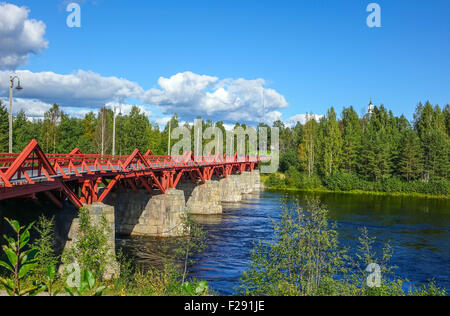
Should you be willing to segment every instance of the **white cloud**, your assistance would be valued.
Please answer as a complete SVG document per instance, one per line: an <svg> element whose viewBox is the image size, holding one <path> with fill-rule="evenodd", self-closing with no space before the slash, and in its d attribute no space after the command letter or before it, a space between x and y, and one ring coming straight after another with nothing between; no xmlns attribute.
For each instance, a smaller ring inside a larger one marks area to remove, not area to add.
<svg viewBox="0 0 450 316"><path fill-rule="evenodd" d="M105 105L108 108L112 109L116 108L116 114L122 113L120 114L125 115L129 115L131 111L133 106L137 106L140 110L141 113L146 113L144 114L148 117L154 117L155 115L152 111L148 109L148 107L141 105L126 104L114 102L110 102Z"/></svg>
<svg viewBox="0 0 450 316"><path fill-rule="evenodd" d="M306 122L312 119L315 119L318 123L320 120L320 119L324 117L324 115L312 114L298 114L291 117L285 121L285 125L289 127L293 127L299 122L304 125Z"/></svg>
<svg viewBox="0 0 450 316"><path fill-rule="evenodd" d="M32 118L43 118L46 111L51 108L51 104L46 103L38 100L31 99L13 98L13 112L16 116L18 112L22 110L26 113L27 117ZM3 104L7 106L9 112L9 99L1 98Z"/></svg>
<svg viewBox="0 0 450 316"><path fill-rule="evenodd" d="M259 122L266 116L266 120L281 117L280 113L276 110L288 107L288 103L282 95L272 89L264 88L265 83L263 79L250 80L242 79L226 79L220 80L216 77L196 74L191 72L183 72L168 78L161 77L158 81L160 89L150 89L143 95L142 102L160 107L164 113L176 113L190 121L200 114L204 119L209 118L226 121ZM263 90L265 101L265 116L262 104Z"/></svg>
<svg viewBox="0 0 450 316"><path fill-rule="evenodd" d="M0 3L0 69L15 69L27 62L29 54L37 54L42 50L48 47L48 42L43 38L46 30L46 25L41 21L37 21L33 19L28 19L29 10L25 7L19 7L15 5L6 3Z"/></svg>
<svg viewBox="0 0 450 316"><path fill-rule="evenodd" d="M74 73L65 75L57 74L53 72L43 72L35 73L25 70L15 72L20 78L23 90L15 93L18 97L23 98L37 99L47 103L57 103L65 107L85 107L96 108L102 106L107 103L116 100L131 98L139 98L143 93L143 89L136 83L122 78L112 77L104 77L94 72L79 70ZM5 71L0 71L0 90L3 90L3 96L7 96L9 77L10 73Z"/></svg>

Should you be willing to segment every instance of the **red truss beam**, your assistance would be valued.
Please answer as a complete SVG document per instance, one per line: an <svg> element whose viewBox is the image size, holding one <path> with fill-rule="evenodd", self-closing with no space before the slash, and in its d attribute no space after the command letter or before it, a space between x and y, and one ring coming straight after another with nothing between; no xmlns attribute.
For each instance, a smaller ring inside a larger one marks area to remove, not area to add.
<svg viewBox="0 0 450 316"><path fill-rule="evenodd" d="M232 157L213 155L202 157L194 157L193 152L187 152L180 156L155 156L149 149L144 156L137 148L130 156L92 155L84 154L77 148L68 154L44 154L37 141L33 139L20 154L0 154L0 200L16 198L26 198L43 192L55 205L62 208L61 192L78 208L96 202L103 202L114 188L119 184L121 188L130 187L134 192L144 188L151 195L156 189L163 193L169 189L176 188L181 181L205 182L212 179L214 175L218 177L226 177L234 173L241 173L248 170L254 170L260 162L269 160L258 156L252 157L240 157L236 154ZM98 184L103 184L105 187L99 196ZM57 192L56 196L51 192Z"/></svg>

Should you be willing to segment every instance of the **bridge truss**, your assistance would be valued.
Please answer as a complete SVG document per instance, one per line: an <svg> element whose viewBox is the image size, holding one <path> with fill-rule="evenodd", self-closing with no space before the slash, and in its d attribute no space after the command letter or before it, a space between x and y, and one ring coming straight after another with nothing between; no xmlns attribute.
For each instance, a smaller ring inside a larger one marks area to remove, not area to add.
<svg viewBox="0 0 450 316"><path fill-rule="evenodd" d="M240 157L236 154L232 157L216 155L217 156L194 157L192 153L186 153L182 156L155 156L150 150L143 154L137 149L129 156L94 155L84 154L76 147L70 154L44 154L41 148L36 140L32 140L26 148L19 154L0 154L0 200L4 200L16 198L25 199L36 199L38 194L44 195L58 207L62 208L64 199L69 199L75 207L80 208L85 204L91 204L95 202L103 202L114 188L134 190L145 189L150 194L157 192L164 194L168 189L176 188L180 181L188 181L205 183L215 175L221 178L225 178L230 175L254 170L261 160L259 156L251 157Z"/></svg>

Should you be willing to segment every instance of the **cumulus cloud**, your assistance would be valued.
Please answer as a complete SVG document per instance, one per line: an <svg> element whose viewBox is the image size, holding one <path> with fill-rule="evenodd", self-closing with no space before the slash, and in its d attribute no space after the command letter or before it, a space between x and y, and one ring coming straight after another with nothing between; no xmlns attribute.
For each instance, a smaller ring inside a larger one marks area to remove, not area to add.
<svg viewBox="0 0 450 316"><path fill-rule="evenodd" d="M43 102L52 103L56 103L66 107L88 107L93 108L102 106L106 103L116 100L131 98L139 98L143 93L143 89L136 83L122 78L112 77L105 77L93 72L80 70L74 73L65 75L58 74L51 72L43 72L35 73L28 71L17 71L16 74L20 77L22 85L24 89L18 93L18 97L23 98L37 99ZM10 72L0 71L0 90L3 91L2 96L8 96L7 92Z"/></svg>
<svg viewBox="0 0 450 316"><path fill-rule="evenodd" d="M200 114L204 118L209 118L227 121L234 121L259 122L264 118L268 119L281 118L281 113L276 110L288 107L288 104L283 96L273 89L264 88L266 82L262 79L251 80L241 79L225 79L221 80L217 77L196 74L191 72L183 72L168 78L161 77L158 81L159 89L149 89L142 98L142 102L157 106L165 113L177 113L190 121ZM261 105L264 94L265 106Z"/></svg>
<svg viewBox="0 0 450 316"><path fill-rule="evenodd" d="M288 118L285 122L286 126L291 127L293 127L299 122L304 125L306 122L312 119L315 119L318 123L320 120L320 119L324 117L324 115L312 114L298 114Z"/></svg>
<svg viewBox="0 0 450 316"><path fill-rule="evenodd" d="M147 107L143 105L139 105L127 104L114 102L110 102L105 105L108 108L112 109L116 108L116 114L122 113L120 114L125 115L131 114L130 113L133 107L134 106L138 107L141 113L146 113L144 114L148 117L155 117L155 114Z"/></svg>
<svg viewBox="0 0 450 316"><path fill-rule="evenodd" d="M13 103L13 112L15 116L19 111L24 110L28 118L43 118L46 111L51 108L51 104L43 102L39 100L32 99L14 98ZM4 106L5 104L9 110L9 99L5 98L0 98Z"/></svg>
<svg viewBox="0 0 450 316"><path fill-rule="evenodd" d="M48 42L43 38L46 30L46 26L43 22L28 18L29 10L25 7L19 7L15 5L6 3L0 3L0 69L15 69L27 62L29 54L37 54L42 50L48 47Z"/></svg>

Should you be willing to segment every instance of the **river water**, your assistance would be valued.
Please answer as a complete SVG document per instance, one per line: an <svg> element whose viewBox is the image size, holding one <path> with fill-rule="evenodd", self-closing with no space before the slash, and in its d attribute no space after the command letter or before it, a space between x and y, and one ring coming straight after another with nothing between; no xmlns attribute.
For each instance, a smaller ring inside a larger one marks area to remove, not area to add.
<svg viewBox="0 0 450 316"><path fill-rule="evenodd" d="M328 207L330 220L337 222L340 242L352 251L358 246L359 228L366 227L372 237L377 237L378 247L389 241L395 252L390 264L398 267L395 271L396 275L417 285L434 279L438 286L450 290L450 201L446 200L362 195L297 193L293 194L265 192L238 205L224 207L224 214L217 216L196 218L208 233L207 250L196 258L197 263L190 269L191 276L208 281L213 289L221 295L235 295L241 275L249 266L251 249L257 240L269 240L273 234L271 221L280 219L282 204L305 204L307 199L318 198ZM154 263L158 258L156 242L150 239L128 239L118 239L118 243L140 263L145 265Z"/></svg>

